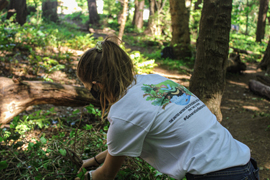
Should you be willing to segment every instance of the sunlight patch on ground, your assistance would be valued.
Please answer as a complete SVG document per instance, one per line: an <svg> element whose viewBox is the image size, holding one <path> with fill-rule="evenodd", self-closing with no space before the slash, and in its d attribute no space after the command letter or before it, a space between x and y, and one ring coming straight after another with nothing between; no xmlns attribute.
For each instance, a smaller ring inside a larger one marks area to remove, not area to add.
<svg viewBox="0 0 270 180"><path fill-rule="evenodd" d="M162 76L166 77L170 79L184 79L189 80L191 76L192 75L180 74L177 72L179 71L175 71L171 70L171 71L160 69L162 68L157 68L157 66L153 72L154 74L158 74Z"/></svg>
<svg viewBox="0 0 270 180"><path fill-rule="evenodd" d="M253 106L243 106L244 109L248 109L254 111L259 111L261 110L257 107Z"/></svg>
<svg viewBox="0 0 270 180"><path fill-rule="evenodd" d="M239 82L236 82L229 80L226 82L236 85L243 86L244 87L248 87L247 84Z"/></svg>
<svg viewBox="0 0 270 180"><path fill-rule="evenodd" d="M270 170L270 162L269 162L265 164L265 168L269 170Z"/></svg>

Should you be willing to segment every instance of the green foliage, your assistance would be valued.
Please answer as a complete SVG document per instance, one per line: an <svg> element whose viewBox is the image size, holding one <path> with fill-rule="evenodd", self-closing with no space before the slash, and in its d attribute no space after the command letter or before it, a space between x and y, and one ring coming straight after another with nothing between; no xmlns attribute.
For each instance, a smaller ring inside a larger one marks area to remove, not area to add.
<svg viewBox="0 0 270 180"><path fill-rule="evenodd" d="M20 117L15 117L9 128L0 129L0 152L1 156L0 167L1 172L0 179L28 179L26 178L34 179L74 179L77 175L78 170L82 164L82 159L88 158L94 156L98 150L106 150L106 133L103 131L97 132L93 126L88 124L79 126L81 122L77 122L77 128L71 128L63 124L59 126L52 125L51 123L55 117L55 113L54 108L52 108L46 112L40 111L22 117L29 121L22 121ZM41 137L35 135L39 130ZM74 110L72 114L78 114L78 111ZM29 135L31 135L33 139L28 139ZM38 121L41 117L44 121ZM94 107L91 104L90 107Z"/></svg>
<svg viewBox="0 0 270 180"><path fill-rule="evenodd" d="M143 57L143 55L138 51L133 51L129 54L130 56L133 61L135 67L136 73L140 74L147 73L147 74L152 72L154 67L158 65L156 64L154 59L148 60L147 58Z"/></svg>

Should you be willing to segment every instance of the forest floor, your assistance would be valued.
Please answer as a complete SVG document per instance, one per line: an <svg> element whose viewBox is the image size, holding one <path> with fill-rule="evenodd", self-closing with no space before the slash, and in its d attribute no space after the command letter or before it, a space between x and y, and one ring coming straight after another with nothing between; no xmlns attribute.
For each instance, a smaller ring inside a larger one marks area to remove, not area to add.
<svg viewBox="0 0 270 180"><path fill-rule="evenodd" d="M230 131L234 138L244 143L250 147L252 156L257 160L260 171L260 176L262 180L270 180L270 105L270 101L256 95L249 90L248 85L250 79L256 79L256 75L265 73L256 69L256 63L247 63L247 70L240 74L227 74L227 82L224 94L222 99L221 108L223 116L223 121L220 123ZM57 83L63 83L73 85L81 85L76 77L75 72L77 62L75 61L69 68L63 71L57 71L48 77ZM176 82L188 87L191 74L185 73L181 73L159 66L155 68L154 72L169 78ZM7 64L0 65L0 76L12 77L12 74L16 74L16 68L11 75L11 72ZM27 109L27 111L21 114L28 114L40 109L50 109L53 105L38 105ZM57 112L56 116L70 113L73 108L60 106L54 108ZM133 50L146 51L147 48L134 47L126 45ZM25 79L35 79L33 76Z"/></svg>

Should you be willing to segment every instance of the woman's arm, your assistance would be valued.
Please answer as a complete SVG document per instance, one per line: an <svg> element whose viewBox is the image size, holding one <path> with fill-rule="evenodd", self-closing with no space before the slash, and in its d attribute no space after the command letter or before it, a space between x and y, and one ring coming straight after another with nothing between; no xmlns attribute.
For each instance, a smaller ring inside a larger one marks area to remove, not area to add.
<svg viewBox="0 0 270 180"><path fill-rule="evenodd" d="M125 156L111 156L108 152L104 163L100 168L99 168L93 172L92 171L92 176L93 180L113 180L117 174L123 163L125 159Z"/></svg>
<svg viewBox="0 0 270 180"><path fill-rule="evenodd" d="M93 180L113 180L121 167L125 159L125 156L111 156L108 152L108 150L106 150L102 152L95 156L97 161L101 164L104 163L101 167L92 172L92 176ZM85 168L93 166L99 166L99 164L95 161L94 157L83 161L83 164L79 171L79 172L83 169L81 168ZM85 174L85 180L88 180L88 170Z"/></svg>

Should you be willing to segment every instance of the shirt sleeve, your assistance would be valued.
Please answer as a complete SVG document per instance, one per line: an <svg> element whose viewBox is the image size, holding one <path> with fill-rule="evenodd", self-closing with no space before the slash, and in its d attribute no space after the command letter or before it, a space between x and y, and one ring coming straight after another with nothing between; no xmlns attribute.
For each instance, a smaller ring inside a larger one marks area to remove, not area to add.
<svg viewBox="0 0 270 180"><path fill-rule="evenodd" d="M124 120L118 119L111 119L111 123L107 134L107 139L108 151L110 155L115 156L124 156L137 157L141 155L143 145L145 137L146 137L147 131L143 129L143 128Z"/></svg>

